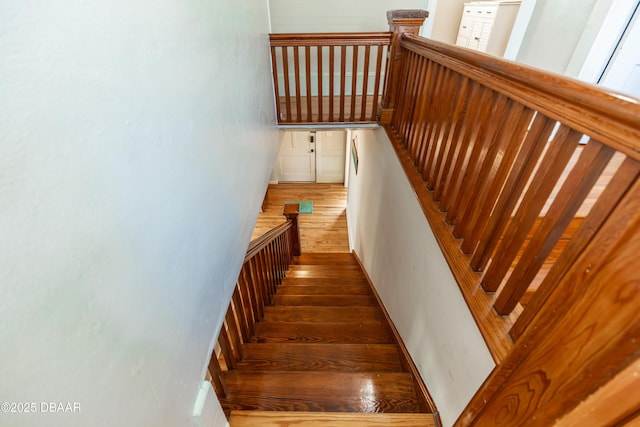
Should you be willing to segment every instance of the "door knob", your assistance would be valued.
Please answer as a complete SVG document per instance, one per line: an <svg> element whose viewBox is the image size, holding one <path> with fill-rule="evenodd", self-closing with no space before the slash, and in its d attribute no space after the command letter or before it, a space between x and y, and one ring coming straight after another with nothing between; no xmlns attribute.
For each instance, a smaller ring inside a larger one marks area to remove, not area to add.
<svg viewBox="0 0 640 427"><path fill-rule="evenodd" d="M314 151L314 149L311 149L310 152L313 153Z"/></svg>

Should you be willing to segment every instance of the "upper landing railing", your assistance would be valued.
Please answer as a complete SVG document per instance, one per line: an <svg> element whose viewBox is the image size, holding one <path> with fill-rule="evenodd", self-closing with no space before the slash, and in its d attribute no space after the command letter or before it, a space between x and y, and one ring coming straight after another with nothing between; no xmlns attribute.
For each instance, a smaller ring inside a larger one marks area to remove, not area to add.
<svg viewBox="0 0 640 427"><path fill-rule="evenodd" d="M391 38L391 32L375 33L288 34L270 34L273 73L278 121L280 125L322 124L333 123L376 123L379 98L381 94L385 75L386 55Z"/></svg>

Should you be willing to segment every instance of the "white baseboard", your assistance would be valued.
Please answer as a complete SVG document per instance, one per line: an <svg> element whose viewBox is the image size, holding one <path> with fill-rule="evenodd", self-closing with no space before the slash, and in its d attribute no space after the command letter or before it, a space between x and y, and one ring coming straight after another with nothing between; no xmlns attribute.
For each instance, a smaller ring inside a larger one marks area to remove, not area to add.
<svg viewBox="0 0 640 427"><path fill-rule="evenodd" d="M197 427L229 427L226 417L209 381L203 381L200 388L194 407L193 414L194 421L193 425Z"/></svg>

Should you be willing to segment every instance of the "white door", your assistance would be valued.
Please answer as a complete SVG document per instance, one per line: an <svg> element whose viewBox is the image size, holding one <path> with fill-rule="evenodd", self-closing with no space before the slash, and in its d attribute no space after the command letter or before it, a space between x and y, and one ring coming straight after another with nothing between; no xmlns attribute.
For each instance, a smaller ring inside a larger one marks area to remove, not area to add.
<svg viewBox="0 0 640 427"><path fill-rule="evenodd" d="M315 137L310 131L302 131L300 132L284 132L280 148L278 166L278 180L284 182L316 182L316 166Z"/></svg>
<svg viewBox="0 0 640 427"><path fill-rule="evenodd" d="M317 183L343 183L345 175L345 160L346 134L346 130L334 130L332 131L320 131L316 132L317 142Z"/></svg>
<svg viewBox="0 0 640 427"><path fill-rule="evenodd" d="M599 83L603 86L635 97L640 99L640 11L637 7L631 20L607 66Z"/></svg>

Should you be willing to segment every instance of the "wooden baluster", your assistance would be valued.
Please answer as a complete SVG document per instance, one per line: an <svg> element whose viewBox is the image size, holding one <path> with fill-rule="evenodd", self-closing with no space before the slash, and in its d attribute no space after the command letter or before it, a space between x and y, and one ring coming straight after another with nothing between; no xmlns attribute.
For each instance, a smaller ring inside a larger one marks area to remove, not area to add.
<svg viewBox="0 0 640 427"><path fill-rule="evenodd" d="M367 100L368 82L370 74L369 67L371 50L371 46L367 45L365 48L364 58L363 73L363 78L362 91L361 102L360 121L366 121L367 105Z"/></svg>
<svg viewBox="0 0 640 427"><path fill-rule="evenodd" d="M416 88L419 81L417 71L419 67L419 61L418 56L412 52L406 55L406 61L408 64L408 70L406 74L406 97L403 103L404 108L401 109L401 125L398 130L405 144L408 140L408 135L413 123L413 115L418 97Z"/></svg>
<svg viewBox="0 0 640 427"><path fill-rule="evenodd" d="M424 176L428 158L429 158L429 153L434 150L433 146L434 142L432 137L434 129L436 125L436 117L438 104L437 95L440 89L444 71L444 67L439 64L435 63L431 66L433 67L432 75L429 83L428 91L425 95L428 99L428 117L424 132L423 143L420 150L417 153L415 163L419 173Z"/></svg>
<svg viewBox="0 0 640 427"><path fill-rule="evenodd" d="M490 95L490 92L481 85L475 82L471 82L472 89L466 105L467 109L466 113L463 118L457 138L454 139L454 146L451 152L451 157L448 164L439 199L439 207L440 211L444 212L448 211L450 205L457 195L461 182L461 171L465 161L470 146L467 142L475 118L480 114L480 110Z"/></svg>
<svg viewBox="0 0 640 427"><path fill-rule="evenodd" d="M281 111L280 91L279 87L278 76L278 72L276 51L276 47L273 46L270 48L271 56L272 69L274 85L274 90L276 101L276 108L277 120L279 124L282 122Z"/></svg>
<svg viewBox="0 0 640 427"><path fill-rule="evenodd" d="M533 179L534 185L528 189L521 202L515 215L508 228L492 262L485 274L481 283L486 292L495 292L506 274L527 236L538 217L543 207L569 160L573 154L582 135L565 126L561 126L545 155Z"/></svg>
<svg viewBox="0 0 640 427"><path fill-rule="evenodd" d="M513 167L516 156L519 151L534 114L533 110L525 109L522 104L517 104L510 112L502 127L496 147L500 150L496 157L500 163L496 169L486 164L478 180L487 184L480 189L478 196L480 203L471 214L470 218L464 222L464 230L460 233L466 237L461 246L462 251L467 254L473 253L493 212L497 201L504 187L508 176Z"/></svg>
<svg viewBox="0 0 640 427"><path fill-rule="evenodd" d="M242 299L238 284L235 289L232 295L232 302L238 315L240 327L240 330L243 342L248 342L249 338L253 335L253 320L248 312L248 305L245 305Z"/></svg>
<svg viewBox="0 0 640 427"><path fill-rule="evenodd" d="M285 271L284 268L284 252L283 239L283 235L280 235L276 241L277 246L278 266L278 284L279 286L284 278Z"/></svg>
<svg viewBox="0 0 640 427"><path fill-rule="evenodd" d="M578 161L569 174L533 237L529 242L525 251L498 297L494 306L498 314L508 314L513 310L535 276L586 198L614 153L614 150L592 140L584 148Z"/></svg>
<svg viewBox="0 0 640 427"><path fill-rule="evenodd" d="M407 148L415 137L415 133L420 124L420 118L418 115L418 110L421 99L423 95L421 91L422 76L423 58L418 55L415 55L415 64L413 67L412 83L411 88L413 92L411 102L411 108L407 117L409 122L404 132L406 133Z"/></svg>
<svg viewBox="0 0 640 427"><path fill-rule="evenodd" d="M421 57L418 57L417 82L417 86L416 90L417 98L415 107L414 124L411 129L407 138L407 151L414 160L413 156L419 143L421 131L425 122L425 113L427 101L427 97L424 96L428 77L427 73L429 66L428 61Z"/></svg>
<svg viewBox="0 0 640 427"><path fill-rule="evenodd" d="M274 259L273 257L272 246L268 245L265 249L266 266L267 268L269 279L269 304L272 305L272 298L275 293L277 289L277 279L276 275Z"/></svg>
<svg viewBox="0 0 640 427"><path fill-rule="evenodd" d="M490 149L497 130L499 121L503 120L504 115L508 104L508 99L500 94L494 93L492 99L492 105L491 110L488 116L483 117L476 127L472 137L474 139L473 146L465 171L463 180L464 184L464 191L460 191L451 208L451 212L448 213L447 218L451 224L455 223L457 227L453 230L455 238L461 238L465 237L458 234L462 228L459 224L464 224L464 219L467 214L469 205L473 205L474 197L484 183L478 181L481 169L485 161L491 162L492 161L488 156L492 150Z"/></svg>
<svg viewBox="0 0 640 427"><path fill-rule="evenodd" d="M452 72L448 69L444 68L440 74L439 79L436 84L435 100L437 100L434 104L432 124L430 131L427 137L430 142L431 149L429 150L428 155L424 155L424 161L422 171L422 176L426 183L427 188L433 191L433 170L435 169L434 162L437 157L442 145L442 137L441 133L445 122L448 120L451 113L451 107L452 101L448 99L448 94L453 86L450 84Z"/></svg>
<svg viewBox="0 0 640 427"><path fill-rule="evenodd" d="M469 104L469 108L473 110L463 125L461 147L453 167L451 175L451 183L440 204L440 211L447 211L446 222L450 224L454 223L456 216L456 211L454 205L455 201L459 199L459 193L462 191L467 164L470 160L475 145L478 128L477 123L481 122L486 119L490 113L494 92L481 86L481 94L479 98L479 104Z"/></svg>
<svg viewBox="0 0 640 427"><path fill-rule="evenodd" d="M351 104L349 120L354 122L355 118L355 109L356 105L357 85L358 63L358 45L354 45L352 48L352 71L351 94Z"/></svg>
<svg viewBox="0 0 640 427"><path fill-rule="evenodd" d="M493 159L492 163L485 162L478 181L484 183L477 195L477 202L473 207L473 211L466 215L459 235L465 236L461 248L464 253L469 254L473 253L489 220L490 215L503 188L509 173L512 169L514 162L527 131L528 125L532 119L534 112L526 108L521 104L515 104L510 110L509 114L504 123L497 138L497 142L494 146L495 152L488 156ZM499 166L495 168L495 162L499 162Z"/></svg>
<svg viewBox="0 0 640 427"><path fill-rule="evenodd" d="M292 223L292 227L289 232L290 240L291 256L300 256L301 254L300 234L298 225L299 205L297 204L285 204L283 215Z"/></svg>
<svg viewBox="0 0 640 427"><path fill-rule="evenodd" d="M537 112L533 121L504 186L476 248L470 262L473 269L477 271L483 270L486 266L499 241L517 203L546 146L556 122Z"/></svg>
<svg viewBox="0 0 640 427"><path fill-rule="evenodd" d="M333 123L334 119L334 93L335 87L334 89L335 82L334 84L335 75L334 77L335 67L335 46L329 46L329 117L328 121Z"/></svg>
<svg viewBox="0 0 640 427"><path fill-rule="evenodd" d="M223 375L216 353L214 348L210 361L209 366L209 372L212 378L212 384L217 397L220 399L227 397L227 392L226 387L224 383L222 375Z"/></svg>
<svg viewBox="0 0 640 427"><path fill-rule="evenodd" d="M401 63L397 71L401 74L397 78L397 91L406 102L401 103L393 112L391 120L393 129L397 130L400 134L406 123L405 119L406 115L405 113L409 106L410 94L411 96L410 87L411 74L409 70L410 70L412 64L411 59L413 54L407 54L406 60ZM401 137L401 142L405 143L405 142Z"/></svg>
<svg viewBox="0 0 640 427"><path fill-rule="evenodd" d="M265 306L270 305L270 301L269 296L270 281L264 259L264 249L254 256L254 258L256 265L256 269L258 273L259 279L260 290L264 307Z"/></svg>
<svg viewBox="0 0 640 427"><path fill-rule="evenodd" d="M339 115L338 122L344 122L345 103L346 81L346 52L347 46L340 46L341 51L340 62L340 96Z"/></svg>
<svg viewBox="0 0 640 427"><path fill-rule="evenodd" d="M371 119L372 121L377 120L378 108L378 99L380 91L381 76L383 72L382 69L382 65L384 46L378 44L377 49L377 53L376 66L374 86L372 106L372 112Z"/></svg>
<svg viewBox="0 0 640 427"><path fill-rule="evenodd" d="M225 321L228 327L228 336L231 344L231 348L234 357L236 361L242 360L244 357L243 350L242 346L243 342L241 338L241 334L240 329L236 320L233 304L230 304L229 308L225 316Z"/></svg>
<svg viewBox="0 0 640 427"><path fill-rule="evenodd" d="M220 333L218 338L218 342L228 370L231 370L235 369L235 364L236 360L234 358L230 341L225 325L223 324L221 328Z"/></svg>
<svg viewBox="0 0 640 427"><path fill-rule="evenodd" d="M431 101L428 95L433 81L434 63L431 61L426 59L422 61L426 67L422 73L423 75L423 79L422 88L420 92L422 94L419 106L419 113L418 117L419 123L416 130L415 141L409 149L410 156L413 164L417 166L419 155L427 142L425 136L428 129L431 112Z"/></svg>
<svg viewBox="0 0 640 427"><path fill-rule="evenodd" d="M510 332L511 337L516 341L521 336L545 303L557 285L558 281L562 278L583 252L589 243L619 203L630 187L640 176L640 163L627 157L606 187L556 263L552 267L532 299L518 318Z"/></svg>
<svg viewBox="0 0 640 427"><path fill-rule="evenodd" d="M264 252L260 252L252 260L255 264L255 266L258 278L258 282L257 283L261 298L262 308L270 304L269 298L268 283L268 278L266 270L264 264L262 256ZM261 320L263 317L261 315Z"/></svg>
<svg viewBox="0 0 640 427"><path fill-rule="evenodd" d="M252 325L260 319L256 297L251 282L250 267L248 262L245 262L241 270L238 282L240 287L238 287L245 311L247 315L248 324Z"/></svg>
<svg viewBox="0 0 640 427"><path fill-rule="evenodd" d="M292 236L291 238L292 232L291 227L287 230L285 246L286 254L287 266L287 270L293 259L293 250L292 252L293 247L291 242Z"/></svg>
<svg viewBox="0 0 640 427"><path fill-rule="evenodd" d="M293 49L294 57L294 66L295 88L296 110L296 119L297 123L302 122L302 112L301 93L300 70L299 47L294 45Z"/></svg>
<svg viewBox="0 0 640 427"><path fill-rule="evenodd" d="M280 273L277 246L277 238L269 244L269 251L271 255L271 269L274 280L273 291L274 295L277 291L277 288L279 284L280 278Z"/></svg>
<svg viewBox="0 0 640 427"><path fill-rule="evenodd" d="M282 278L282 251L280 243L281 236L278 236L272 243L273 247L274 261L274 267L276 279L276 288L280 285Z"/></svg>
<svg viewBox="0 0 640 427"><path fill-rule="evenodd" d="M461 84L460 75L448 69L443 78L443 89L441 98L436 107L438 112L434 139L435 145L435 149L427 162L426 173L422 175L426 182L427 188L433 191L435 187L438 171L444 156L448 148L447 142L449 133L453 125L452 107L456 104L457 98L460 94Z"/></svg>
<svg viewBox="0 0 640 427"><path fill-rule="evenodd" d="M452 150L454 145L453 140L458 137L467 104L467 99L469 95L469 80L461 75L457 75L453 78L457 80L454 84L453 98L450 105L453 105L453 113L447 121L442 140L442 147L433 167L432 174L429 179L432 184L433 197L436 201L440 199L442 183L443 178L448 171L449 164L451 158Z"/></svg>
<svg viewBox="0 0 640 427"><path fill-rule="evenodd" d="M262 289L262 281L260 273L257 266L256 257L254 257L245 264L248 266L250 288L252 292L253 301L255 302L256 316L256 322L262 320L264 316L264 293Z"/></svg>
<svg viewBox="0 0 640 427"><path fill-rule="evenodd" d="M282 52L284 76L285 96L286 118L286 122L289 123L293 122L292 115L291 103L290 82L289 69L288 48L285 46L281 48Z"/></svg>
<svg viewBox="0 0 640 427"><path fill-rule="evenodd" d="M310 59L311 53L310 55L311 50L310 46L305 46L305 60L306 82L306 90L305 88L306 95L307 111L306 122L313 122L312 111L312 102L311 79L311 70Z"/></svg>
<svg viewBox="0 0 640 427"><path fill-rule="evenodd" d="M403 61L398 68L399 75L397 76L398 82L398 92L403 99L405 99L404 95L406 95L407 87L406 83L408 77L405 69L407 65L407 61ZM392 110L384 111L386 114L390 114L389 120L391 121L390 126L394 131L402 126L400 110L404 105L399 105L397 110L391 111ZM381 120L383 111L381 108L379 120ZM400 141L403 143L405 141Z"/></svg>
<svg viewBox="0 0 640 427"><path fill-rule="evenodd" d="M318 104L318 122L324 122L323 113L323 105L324 101L323 88L323 65L322 56L323 46L317 46L317 70L318 78L317 76L318 98L317 96Z"/></svg>
<svg viewBox="0 0 640 427"><path fill-rule="evenodd" d="M404 58L403 52L400 48L400 42L401 38L404 33L417 35L419 30L428 14L428 12L421 10L397 10L387 12L387 16L390 27L390 31L393 33L390 47L389 60L385 81L385 89L381 100L380 121L381 124L390 124L395 106L398 88L398 78L400 78L398 71Z"/></svg>

